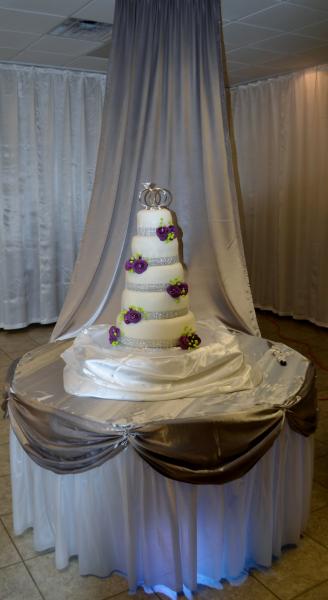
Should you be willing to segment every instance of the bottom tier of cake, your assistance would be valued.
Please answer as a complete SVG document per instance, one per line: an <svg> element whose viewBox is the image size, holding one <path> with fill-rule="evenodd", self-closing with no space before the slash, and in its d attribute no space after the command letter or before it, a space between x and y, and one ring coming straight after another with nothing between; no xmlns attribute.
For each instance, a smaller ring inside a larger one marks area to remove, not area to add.
<svg viewBox="0 0 328 600"><path fill-rule="evenodd" d="M190 331L195 331L195 318L192 312L188 311L185 315L173 318L156 320L152 319L144 319L140 322L127 324L123 322L118 322L121 334L120 342L127 346L143 348L166 348L178 346L180 337L187 334Z"/></svg>

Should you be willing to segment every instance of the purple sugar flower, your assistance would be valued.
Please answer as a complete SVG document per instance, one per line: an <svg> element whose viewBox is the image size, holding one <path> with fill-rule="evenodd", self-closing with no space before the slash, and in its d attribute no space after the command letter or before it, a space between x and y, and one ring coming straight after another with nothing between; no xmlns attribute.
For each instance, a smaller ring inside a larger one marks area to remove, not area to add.
<svg viewBox="0 0 328 600"><path fill-rule="evenodd" d="M179 339L179 345L182 350L188 350L189 346L189 337L186 335L181 335Z"/></svg>
<svg viewBox="0 0 328 600"><path fill-rule="evenodd" d="M199 346L201 342L201 338L195 333L192 333L189 337L190 343L192 345L190 346L194 348Z"/></svg>
<svg viewBox="0 0 328 600"><path fill-rule="evenodd" d="M117 343L120 337L120 330L119 328L115 326L111 326L109 329L109 340L110 344Z"/></svg>
<svg viewBox="0 0 328 600"><path fill-rule="evenodd" d="M139 322L141 320L142 316L140 312L135 310L131 308L129 308L129 310L125 313L124 318L124 322L127 324L135 324Z"/></svg>
<svg viewBox="0 0 328 600"><path fill-rule="evenodd" d="M187 335L187 334L180 336L178 345L179 345L182 350L195 349L199 346L201 342L201 338L194 332Z"/></svg>
<svg viewBox="0 0 328 600"><path fill-rule="evenodd" d="M188 284L184 282L180 282L178 285L178 286L180 290L180 295L182 296L186 296L188 293Z"/></svg>
<svg viewBox="0 0 328 600"><path fill-rule="evenodd" d="M133 271L138 274L142 274L148 267L148 262L140 257L134 261L133 267Z"/></svg>
<svg viewBox="0 0 328 600"><path fill-rule="evenodd" d="M161 241L165 241L167 238L169 232L169 228L165 226L161 226L163 227L159 227L156 229L156 233L158 237Z"/></svg>
<svg viewBox="0 0 328 600"><path fill-rule="evenodd" d="M177 236L177 230L175 226L174 225L170 225L169 227L168 225L168 233L174 234L174 238L178 237Z"/></svg>
<svg viewBox="0 0 328 600"><path fill-rule="evenodd" d="M179 298L181 294L181 292L179 284L169 284L166 289L169 295L173 298Z"/></svg>
<svg viewBox="0 0 328 600"><path fill-rule="evenodd" d="M131 257L130 259L125 262L125 270L128 271L134 270L134 267L135 261L134 257Z"/></svg>

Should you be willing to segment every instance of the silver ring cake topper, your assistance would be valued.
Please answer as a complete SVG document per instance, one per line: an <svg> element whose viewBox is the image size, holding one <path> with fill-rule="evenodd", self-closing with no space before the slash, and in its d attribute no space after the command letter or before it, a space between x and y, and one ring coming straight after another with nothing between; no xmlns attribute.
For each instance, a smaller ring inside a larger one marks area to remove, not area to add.
<svg viewBox="0 0 328 600"><path fill-rule="evenodd" d="M167 189L158 187L155 183L147 182L142 184L143 188L139 194L139 201L141 205L148 209L152 208L159 209L164 207L168 207L172 201L172 196L171 192Z"/></svg>

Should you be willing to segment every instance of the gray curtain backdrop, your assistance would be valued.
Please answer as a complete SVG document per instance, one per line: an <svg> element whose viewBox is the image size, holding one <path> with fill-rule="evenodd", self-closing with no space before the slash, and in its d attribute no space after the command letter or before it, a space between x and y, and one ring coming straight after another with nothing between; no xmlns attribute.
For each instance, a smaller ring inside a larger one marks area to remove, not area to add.
<svg viewBox="0 0 328 600"><path fill-rule="evenodd" d="M216 316L235 328L257 334L258 330L243 252L227 122L220 39L220 16L218 0L117 0L112 45L112 58L109 73L93 194L80 250L73 274L70 288L51 339L73 337L85 326L102 322L114 322L120 307L121 294L124 284L124 262L130 252L130 241L136 224L137 196L142 182L151 180L171 190L174 197L173 209L184 232L183 245L187 276L191 290L191 307L197 318Z"/></svg>

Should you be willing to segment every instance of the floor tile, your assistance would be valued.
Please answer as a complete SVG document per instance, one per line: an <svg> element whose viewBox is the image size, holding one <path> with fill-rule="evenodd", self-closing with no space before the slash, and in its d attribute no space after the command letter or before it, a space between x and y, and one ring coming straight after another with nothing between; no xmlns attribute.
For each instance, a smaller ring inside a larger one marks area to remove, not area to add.
<svg viewBox="0 0 328 600"><path fill-rule="evenodd" d="M29 560L25 563L33 578L37 584L45 600L87 600L103 600L111 596L127 590L127 584L125 579L116 575L103 579L91 576L79 576L78 563L76 559L72 559L67 569L60 571L56 569L53 555L46 554Z"/></svg>
<svg viewBox="0 0 328 600"><path fill-rule="evenodd" d="M9 356L9 363L8 365L0 366L0 382L3 383L7 380L7 376L8 370L9 367L12 362L12 360Z"/></svg>
<svg viewBox="0 0 328 600"><path fill-rule="evenodd" d="M0 349L8 356L13 359L17 358L21 356L30 350L38 346L39 344L31 338L29 337L27 333L21 333L19 334L11 333L4 336L4 335L0 333Z"/></svg>
<svg viewBox="0 0 328 600"><path fill-rule="evenodd" d="M326 455L319 458L315 459L314 464L314 480L324 486L328 488L328 455Z"/></svg>
<svg viewBox="0 0 328 600"><path fill-rule="evenodd" d="M328 598L328 580L305 593L300 596L297 597L297 600L327 600Z"/></svg>
<svg viewBox="0 0 328 600"><path fill-rule="evenodd" d="M12 360L19 358L19 359L23 357L26 353L40 346L34 342L32 342L32 343L18 349L9 349L7 352L9 356L10 356Z"/></svg>
<svg viewBox="0 0 328 600"><path fill-rule="evenodd" d="M317 439L315 439L314 449L315 453L315 458L319 458L327 454L328 454L328 441L327 443L321 442Z"/></svg>
<svg viewBox="0 0 328 600"><path fill-rule="evenodd" d="M115 600L158 600L158 595L145 593L143 589L142 588L138 588L135 594L131 594L127 591L121 593L117 595L115 595ZM104 600L109 600L109 598L114 600L113 596L109 596ZM167 597L163 595L163 597L167 598Z"/></svg>
<svg viewBox="0 0 328 600"><path fill-rule="evenodd" d="M321 415L320 414L316 431L314 435L316 440L318 440L323 443L328 443L328 418L325 417Z"/></svg>
<svg viewBox="0 0 328 600"><path fill-rule="evenodd" d="M3 350L0 350L0 367L9 367L10 363L11 365L12 360Z"/></svg>
<svg viewBox="0 0 328 600"><path fill-rule="evenodd" d="M9 475L10 473L9 451L9 445L7 444L0 444L0 476L5 475Z"/></svg>
<svg viewBox="0 0 328 600"><path fill-rule="evenodd" d="M324 398L328 399L328 372L322 370L318 368L317 371L317 379L316 383L318 392L318 396L320 400L320 398Z"/></svg>
<svg viewBox="0 0 328 600"><path fill-rule="evenodd" d="M28 335L32 340L41 345L48 343L50 339L50 337L54 328L54 324L47 326L37 326L29 327L27 330Z"/></svg>
<svg viewBox="0 0 328 600"><path fill-rule="evenodd" d="M23 563L20 563L15 565L10 566L0 569L0 588L1 594L0 596L1 600L43 600L31 577L25 567Z"/></svg>
<svg viewBox="0 0 328 600"><path fill-rule="evenodd" d="M0 520L0 568L15 563L22 561L6 530L4 526ZM1 588L0 590L0 599L1 597Z"/></svg>
<svg viewBox="0 0 328 600"><path fill-rule="evenodd" d="M282 600L290 600L299 594L311 588L315 585L324 581L328 578L328 551L315 541L305 536L301 539L298 547L284 550L281 558L275 562L271 568L264 572L254 571L254 577L261 582Z"/></svg>
<svg viewBox="0 0 328 600"><path fill-rule="evenodd" d="M10 425L9 420L8 418L4 418L2 417L1 408L0 410L0 444L7 443L8 443L9 439L9 431Z"/></svg>
<svg viewBox="0 0 328 600"><path fill-rule="evenodd" d="M13 529L12 514L8 514L1 517L1 519L5 526L13 543L17 549L24 560L32 558L45 554L45 552L40 553L34 550L33 539L33 531L31 528L26 530L23 534L16 536ZM53 553L53 550L51 550L46 553Z"/></svg>
<svg viewBox="0 0 328 600"><path fill-rule="evenodd" d="M11 493L11 484L9 475L5 475L0 477L0 516L8 514L12 512Z"/></svg>
<svg viewBox="0 0 328 600"><path fill-rule="evenodd" d="M310 537L323 545L328 548L328 505L322 508L312 512L306 529L306 535Z"/></svg>
<svg viewBox="0 0 328 600"><path fill-rule="evenodd" d="M276 600L276 596L275 596L259 582L251 576L240 586L233 586L225 582L222 590L217 590L203 586L199 586L197 597L201 598L203 600Z"/></svg>
<svg viewBox="0 0 328 600"><path fill-rule="evenodd" d="M323 486L316 482L315 483L314 481L312 490L311 507L311 511L314 511L325 506L328 506L328 488L323 487Z"/></svg>
<svg viewBox="0 0 328 600"><path fill-rule="evenodd" d="M328 397L327 400L321 400L319 399L318 405L320 414L322 418L328 418ZM328 377L328 372L327 375Z"/></svg>

